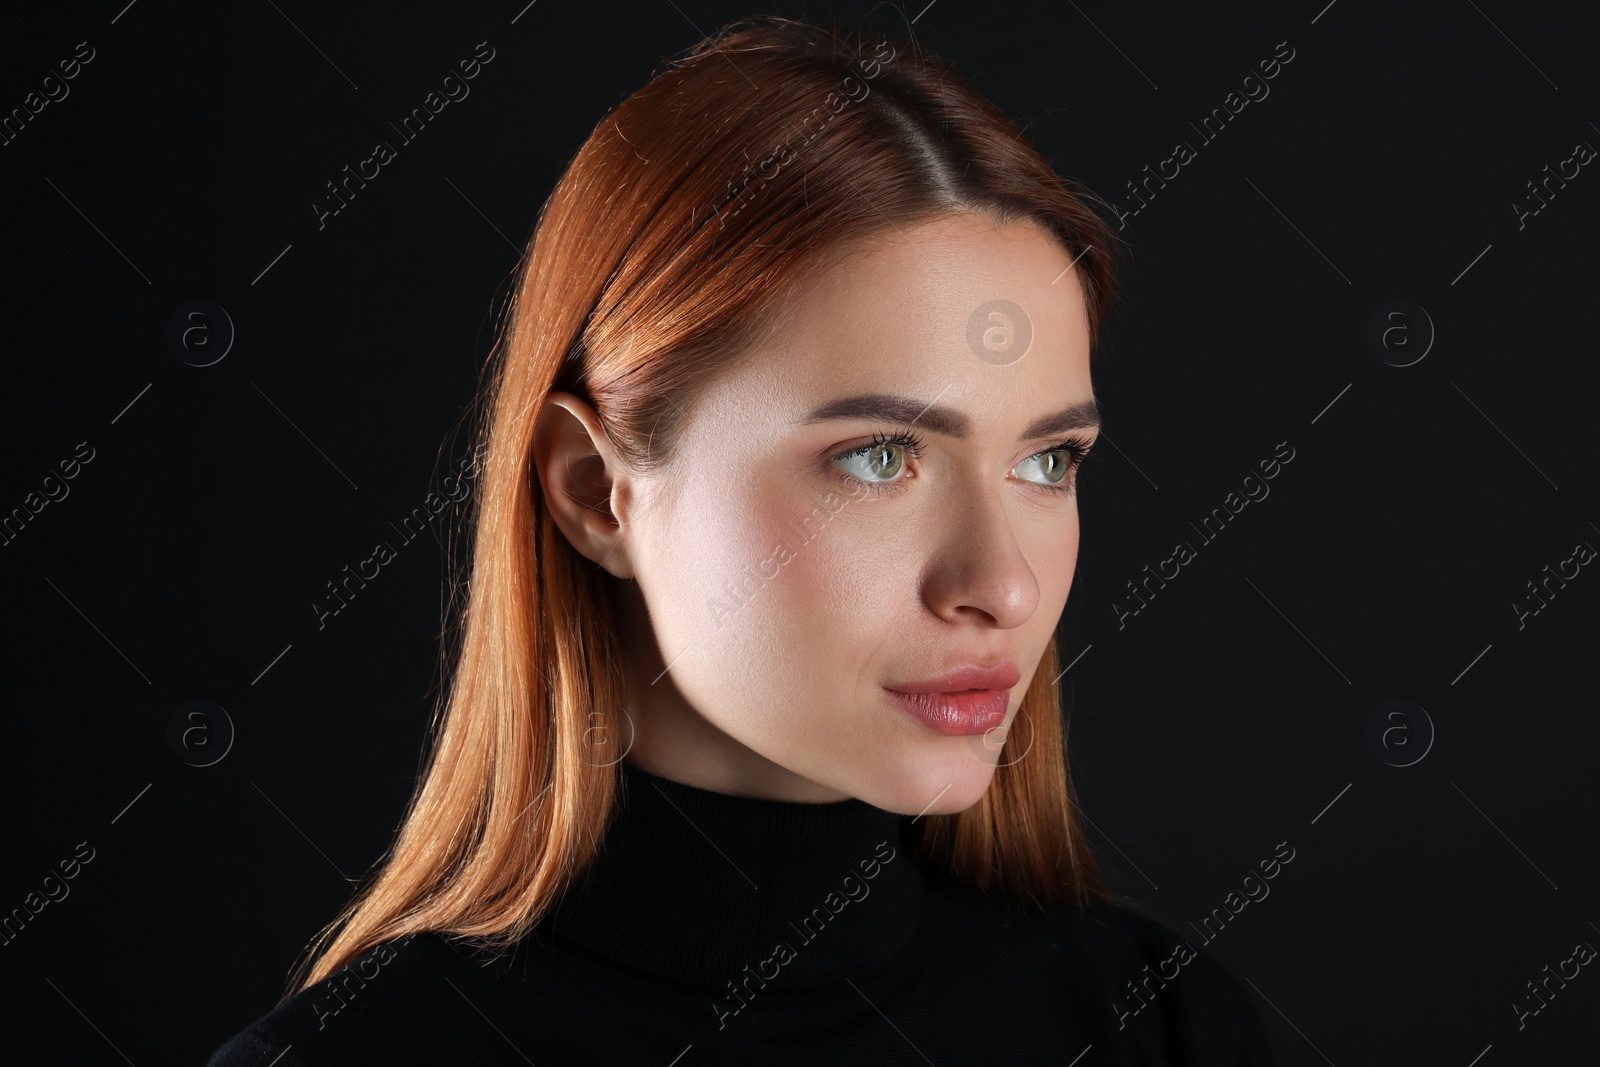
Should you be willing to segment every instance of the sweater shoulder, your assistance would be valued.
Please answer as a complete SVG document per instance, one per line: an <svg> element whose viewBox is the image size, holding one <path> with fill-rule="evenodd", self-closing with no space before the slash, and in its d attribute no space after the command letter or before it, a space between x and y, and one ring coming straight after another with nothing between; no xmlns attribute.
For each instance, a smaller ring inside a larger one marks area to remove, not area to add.
<svg viewBox="0 0 1600 1067"><path fill-rule="evenodd" d="M1112 1031L1142 1048L1159 1049L1164 1062L1173 1064L1269 1067L1274 1063L1262 1016L1244 981L1227 965L1162 922L1124 903L1097 900L1086 906L1050 909L1050 924L1069 964L1104 1008Z"/></svg>
<svg viewBox="0 0 1600 1067"><path fill-rule="evenodd" d="M460 1009L436 992L453 976L459 989L478 967L440 933L420 933L374 946L329 976L281 1001L215 1049L206 1067L299 1067L382 1061L386 1052L392 1057L386 1062L407 1062L425 1051L429 1034L447 1033Z"/></svg>
<svg viewBox="0 0 1600 1067"><path fill-rule="evenodd" d="M1062 1010L1099 1036L1108 1064L1166 1064L1170 1067L1270 1067L1274 1062L1262 1015L1245 982L1216 956L1134 906L1113 900L1095 899L1084 905L1041 906L987 894L941 879L930 899L929 923L950 946L951 957L971 964L992 957L1005 960L1010 968L1035 967L1064 981Z"/></svg>

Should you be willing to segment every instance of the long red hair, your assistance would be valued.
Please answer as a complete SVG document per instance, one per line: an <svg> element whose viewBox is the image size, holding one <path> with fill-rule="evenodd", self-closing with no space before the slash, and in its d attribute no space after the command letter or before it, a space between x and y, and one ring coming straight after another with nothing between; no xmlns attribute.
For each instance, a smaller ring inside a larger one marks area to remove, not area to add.
<svg viewBox="0 0 1600 1067"><path fill-rule="evenodd" d="M682 412L698 386L738 357L766 326L779 297L862 242L949 211L979 211L999 224L1027 218L1055 237L1074 260L1094 339L1111 297L1116 237L1089 204L1096 199L1057 174L1008 119L942 62L915 47L767 16L731 24L673 61L602 120L584 142L541 210L496 350L477 429L481 466L471 519L473 557L456 626L454 675L437 709L429 754L398 835L368 883L310 946L290 990L318 982L370 946L418 931L443 931L503 947L527 933L591 859L612 815L625 695L610 576L575 553L546 509L529 453L536 416L553 388L585 397L621 458L646 470L671 458ZM958 813L924 816L914 826L920 861L974 888L1050 906L1109 897L1076 816L1067 767L1053 637L1029 685L991 785L977 804Z"/></svg>

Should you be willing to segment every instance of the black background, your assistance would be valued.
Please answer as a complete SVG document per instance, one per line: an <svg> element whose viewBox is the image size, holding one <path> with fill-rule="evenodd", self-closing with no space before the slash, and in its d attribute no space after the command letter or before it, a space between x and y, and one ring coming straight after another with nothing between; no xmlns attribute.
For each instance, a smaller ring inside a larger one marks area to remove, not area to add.
<svg viewBox="0 0 1600 1067"><path fill-rule="evenodd" d="M1511 1002L1583 940L1600 947L1595 825L1595 614L1600 582L1587 566L1519 629L1513 602L1583 542L1600 547L1593 326L1598 177L1589 165L1518 226L1529 183L1600 137L1595 90L1596 11L1483 0L1400 7L1344 0L1275 5L1011 5L942 0L871 24L905 22L1017 120L1059 170L1129 209L1126 184L1187 140L1199 153L1122 231L1134 251L1094 374L1109 444L1083 473L1080 571L1061 625L1079 798L1112 883L1184 935L1284 841L1296 859L1207 947L1250 983L1283 1064L1594 1063L1600 977L1590 965L1520 1031ZM0 153L6 261L2 513L18 507L86 440L95 458L0 549L7 627L3 914L87 841L95 858L0 951L6 1043L31 1046L30 1063L193 1063L273 1002L297 953L388 843L410 790L439 676L448 515L319 630L310 602L427 496L466 451L466 418L522 246L560 169L606 110L718 23L760 11L856 23L864 5L677 3L322 7L286 0L219 6L114 2L4 15L0 107L10 111L85 40L95 57ZM311 203L484 40L496 57L427 129L320 230ZM203 769L181 762L166 733L175 709L196 698L222 706L237 733L224 759ZM167 343L169 319L196 298L225 307L237 334L220 363L191 367ZM1191 130L1282 41L1295 57L1211 144ZM1283 442L1295 457L1211 544L1192 529ZM1198 556L1120 629L1113 603L1183 540ZM1393 699L1426 709L1390 741L1413 765L1391 767L1368 739L1373 713ZM1395 299L1426 309L1401 320L1387 352L1368 343L1371 317ZM1006 1026L1003 996L985 1018Z"/></svg>

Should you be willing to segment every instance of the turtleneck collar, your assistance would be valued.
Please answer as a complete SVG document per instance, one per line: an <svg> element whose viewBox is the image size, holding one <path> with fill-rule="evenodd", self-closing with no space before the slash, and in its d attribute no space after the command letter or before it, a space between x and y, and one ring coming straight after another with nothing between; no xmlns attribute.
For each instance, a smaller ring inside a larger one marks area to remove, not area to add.
<svg viewBox="0 0 1600 1067"><path fill-rule="evenodd" d="M817 805L731 796L675 782L623 762L616 815L595 858L554 909L549 928L552 937L625 968L724 996L756 977L791 990L835 984L841 976L868 974L893 960L912 939L921 916L924 881L901 829L910 819L855 799Z"/></svg>

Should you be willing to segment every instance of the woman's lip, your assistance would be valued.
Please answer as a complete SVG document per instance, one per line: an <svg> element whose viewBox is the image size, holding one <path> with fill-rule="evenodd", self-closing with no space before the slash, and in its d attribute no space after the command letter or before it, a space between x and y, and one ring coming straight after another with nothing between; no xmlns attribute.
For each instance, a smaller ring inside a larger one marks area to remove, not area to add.
<svg viewBox="0 0 1600 1067"><path fill-rule="evenodd" d="M1020 672L1014 664L1006 660L991 666L982 666L974 663L962 664L930 679L884 687L900 693L948 693L979 690L1009 690L1020 682Z"/></svg>
<svg viewBox="0 0 1600 1067"><path fill-rule="evenodd" d="M983 689L958 692L910 692L885 688L885 692L905 711L931 729L944 735L964 735L983 734L1003 723L1009 708L1009 689Z"/></svg>

